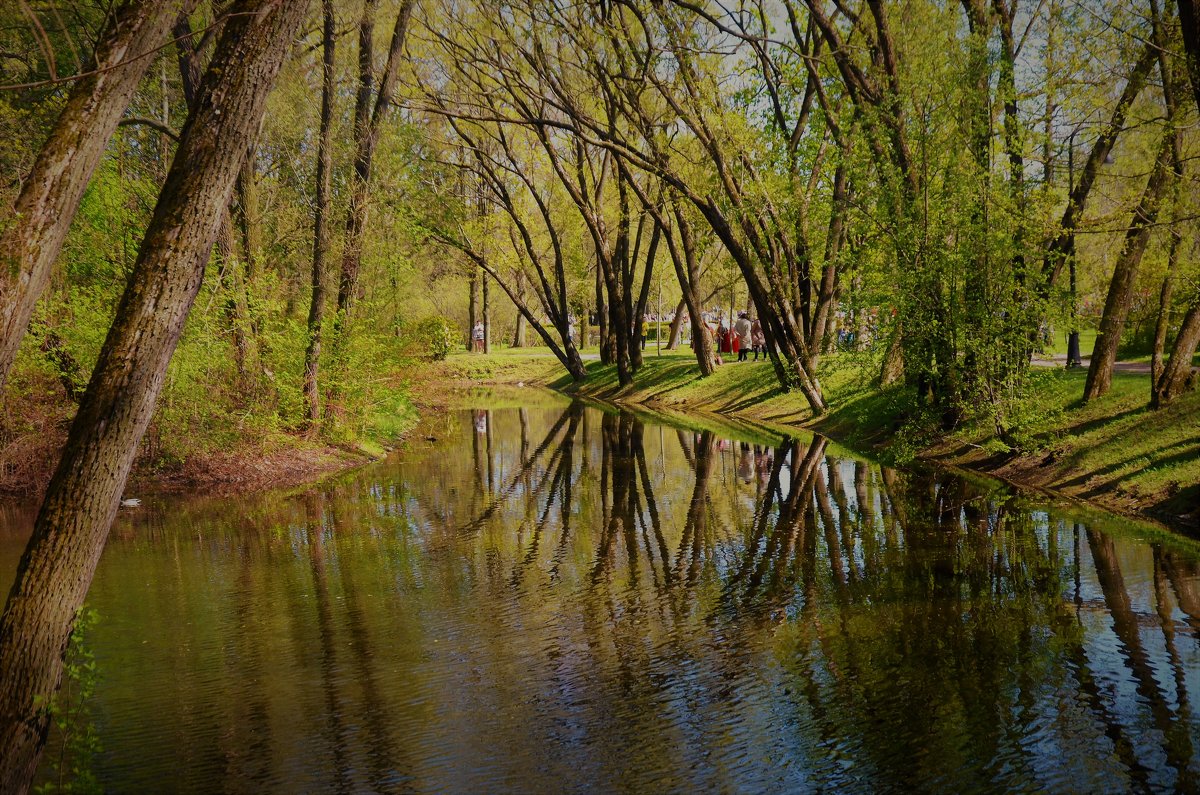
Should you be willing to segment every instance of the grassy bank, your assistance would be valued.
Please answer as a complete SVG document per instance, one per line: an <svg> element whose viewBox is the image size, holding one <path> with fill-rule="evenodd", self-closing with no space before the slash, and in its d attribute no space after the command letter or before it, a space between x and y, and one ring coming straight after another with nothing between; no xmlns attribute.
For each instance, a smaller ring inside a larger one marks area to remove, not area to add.
<svg viewBox="0 0 1200 795"><path fill-rule="evenodd" d="M1121 514L1157 520L1183 530L1200 531L1200 392L1186 395L1169 408L1156 412L1148 410L1149 376L1116 374L1109 395L1085 405L1080 402L1086 372L1038 368L1031 374L1031 392L1018 422L1022 452L1013 452L995 438L990 421L970 422L949 435L911 415L912 402L902 390L880 391L863 378L861 362L829 359L820 374L832 411L814 419L801 395L779 391L769 362L728 363L709 378L700 379L689 350L657 356L650 350L631 388L620 388L614 368L590 360L587 381L574 385L551 356L503 350L489 355L457 354L431 368L418 391L476 384L544 384L561 391L613 402L734 417L769 429L804 428L819 431L857 449L872 451L888 462L923 458L999 476L1016 483L1086 501Z"/></svg>

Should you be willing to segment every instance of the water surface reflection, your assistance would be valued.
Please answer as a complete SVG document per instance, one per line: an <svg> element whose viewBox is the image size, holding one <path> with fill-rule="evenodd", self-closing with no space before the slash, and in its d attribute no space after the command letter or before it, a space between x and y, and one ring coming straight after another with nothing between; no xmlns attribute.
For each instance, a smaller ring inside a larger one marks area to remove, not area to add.
<svg viewBox="0 0 1200 795"><path fill-rule="evenodd" d="M1145 790L1196 790L1200 725L1190 700L1200 687L1200 564L1193 544L1137 533L946 472L886 470L834 450L822 439L788 440L752 434L683 429L576 405L453 412L424 429L437 440L305 495L249 501L161 505L121 517L88 600L104 619L89 638L102 670L96 718L104 748L96 773L112 791L614 791ZM6 577L16 565L20 517L9 517L0 545Z"/></svg>

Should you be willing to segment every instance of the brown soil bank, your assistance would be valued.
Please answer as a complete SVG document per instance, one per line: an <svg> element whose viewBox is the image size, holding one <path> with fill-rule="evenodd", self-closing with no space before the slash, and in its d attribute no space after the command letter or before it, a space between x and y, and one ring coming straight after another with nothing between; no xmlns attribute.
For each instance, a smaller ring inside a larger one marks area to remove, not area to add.
<svg viewBox="0 0 1200 795"><path fill-rule="evenodd" d="M147 431L125 494L139 496L148 493L236 494L307 483L328 474L362 465L378 458L416 422L416 411L402 395L386 417L373 418L358 441L337 444L282 430L258 427L241 427L235 422L211 422L206 434L170 433L156 420ZM58 462L76 408L53 382L34 380L8 392L0 425L0 497L23 503L39 501Z"/></svg>
<svg viewBox="0 0 1200 795"><path fill-rule="evenodd" d="M800 395L778 391L769 363L728 363L709 378L699 379L689 350L657 356L649 352L632 388L620 389L613 368L590 362L588 379L580 385L571 383L553 358L512 352L489 355L457 355L424 372L422 379L438 388L485 384L543 384L564 391L619 403L710 412L780 427L814 430L894 463L919 458L998 476L1014 483L1091 503L1119 514L1155 521L1192 534L1200 534L1200 392L1187 395L1165 410L1148 410L1149 377L1135 373L1115 375L1111 393L1086 405L1080 403L1085 372L1047 369L1032 373L1031 394L1014 420L1021 452L1012 451L993 437L991 421L982 420L945 435L907 416L903 394L876 390L862 380L863 368L854 362L829 361L821 375L833 411L814 420Z"/></svg>

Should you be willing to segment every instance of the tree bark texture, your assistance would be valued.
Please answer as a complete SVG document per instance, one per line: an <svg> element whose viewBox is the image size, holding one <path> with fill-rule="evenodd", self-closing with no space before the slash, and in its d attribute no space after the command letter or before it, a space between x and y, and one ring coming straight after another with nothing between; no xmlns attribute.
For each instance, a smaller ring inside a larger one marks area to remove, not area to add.
<svg viewBox="0 0 1200 795"><path fill-rule="evenodd" d="M62 675L63 657L76 613L83 603L142 436L150 420L171 357L197 293L246 148L261 119L267 96L307 9L305 0L244 0L234 2L147 230L134 268L34 526L33 535L23 555L0 624L0 792L25 793L34 774L49 725L48 709Z"/></svg>
<svg viewBox="0 0 1200 795"><path fill-rule="evenodd" d="M335 65L336 21L332 0L322 0L322 50L322 99L316 177L316 203L314 215L314 234L311 283L312 287L310 307L307 321L308 343L306 348L303 391L305 396L307 421L311 430L320 421L319 390L319 370L325 302L325 280L326 261L329 249L329 207L331 192L332 154L332 134L336 81Z"/></svg>
<svg viewBox="0 0 1200 795"><path fill-rule="evenodd" d="M153 59L145 55L162 43L179 13L189 11L196 0L128 0L117 9L99 45L90 73L76 81L65 106L42 149L13 207L12 219L0 236L0 395L35 306L44 291L83 193L140 81Z"/></svg>
<svg viewBox="0 0 1200 795"><path fill-rule="evenodd" d="M1200 3L1195 0L1178 0L1179 19L1184 47L1187 58L1188 72L1195 101L1198 109L1200 109Z"/></svg>
<svg viewBox="0 0 1200 795"><path fill-rule="evenodd" d="M1160 376L1156 379L1151 398L1151 407L1157 409L1167 405L1194 384L1192 360L1200 343L1200 296L1198 296L1189 309L1176 335L1170 356Z"/></svg>
<svg viewBox="0 0 1200 795"><path fill-rule="evenodd" d="M239 264L232 204L223 214L216 244L217 252L219 282L225 292L223 310L232 340L240 391L244 397L251 395L257 390L249 371L249 363L261 346L250 319L247 279L250 269ZM199 45L186 14L181 14L174 24L172 35L175 39L182 91L189 109L194 105L202 75L202 52L197 49ZM250 235L243 234L244 256L248 262L250 258ZM235 191L241 194L245 170L244 166ZM214 25L221 26L224 22L216 21ZM257 356L259 363L261 369L261 356Z"/></svg>

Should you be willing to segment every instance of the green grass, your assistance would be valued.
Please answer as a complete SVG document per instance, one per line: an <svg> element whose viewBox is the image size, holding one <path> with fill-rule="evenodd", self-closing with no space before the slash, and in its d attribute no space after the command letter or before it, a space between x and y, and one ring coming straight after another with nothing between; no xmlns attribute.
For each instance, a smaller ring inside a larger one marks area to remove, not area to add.
<svg viewBox="0 0 1200 795"><path fill-rule="evenodd" d="M1045 351L1047 355L1054 354L1063 355L1067 353L1069 330L1064 329L1055 331ZM1094 347L1095 339L1097 335L1097 330L1092 328L1082 328L1080 332L1080 350L1082 356L1089 356Z"/></svg>
<svg viewBox="0 0 1200 795"><path fill-rule="evenodd" d="M1109 394L1083 405L1081 401L1086 371L1048 370L1032 373L1031 392L1016 419L1020 438L1027 440L1025 454L1000 463L993 454L996 472L1084 499L1097 499L1108 507L1173 517L1192 511L1200 501L1200 393L1187 394L1163 410L1153 411L1148 408L1149 376L1115 373ZM968 426L942 442L936 451L940 457L966 464L978 463L998 450L990 423L981 422Z"/></svg>
<svg viewBox="0 0 1200 795"><path fill-rule="evenodd" d="M490 354L479 354L464 352L452 354L440 362L422 362L414 366L414 376L426 387L435 389L445 385L484 384L506 384L544 382L562 372L562 368L557 359L546 349L498 349L494 346Z"/></svg>

